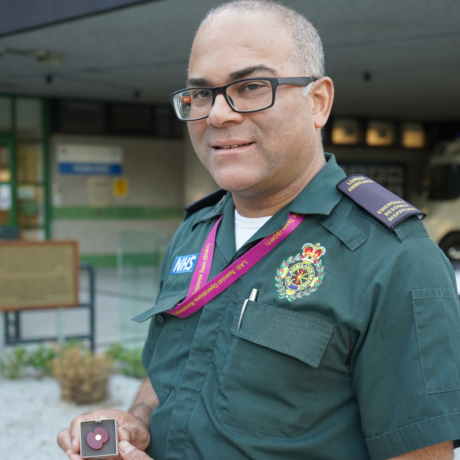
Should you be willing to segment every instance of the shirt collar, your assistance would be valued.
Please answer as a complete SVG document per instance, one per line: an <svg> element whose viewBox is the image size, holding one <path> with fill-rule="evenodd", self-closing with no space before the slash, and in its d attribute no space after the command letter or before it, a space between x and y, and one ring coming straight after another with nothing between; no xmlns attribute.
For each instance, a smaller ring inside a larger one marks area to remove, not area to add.
<svg viewBox="0 0 460 460"><path fill-rule="evenodd" d="M226 207L234 206L231 192L227 192L226 194L218 204L213 207L198 220L193 224L193 228L199 223L204 222L219 216L223 215ZM231 204L228 203L231 202Z"/></svg>
<svg viewBox="0 0 460 460"><path fill-rule="evenodd" d="M296 198L290 203L286 207L290 212L302 214L316 214L329 215L333 209L342 198L342 193L336 189L336 185L346 176L342 168L338 166L334 155L329 153L325 153L326 161L325 165L314 177Z"/></svg>

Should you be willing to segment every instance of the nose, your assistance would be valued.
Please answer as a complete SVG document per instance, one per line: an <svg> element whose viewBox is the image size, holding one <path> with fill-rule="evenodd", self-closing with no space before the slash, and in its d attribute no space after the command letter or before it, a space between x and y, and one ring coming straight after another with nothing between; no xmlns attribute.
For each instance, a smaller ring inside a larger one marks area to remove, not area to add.
<svg viewBox="0 0 460 460"><path fill-rule="evenodd" d="M231 122L242 123L244 119L243 114L238 113L232 110L225 98L223 94L218 94L215 99L213 106L212 106L207 120L209 125L210 124L216 127L221 127L225 124Z"/></svg>

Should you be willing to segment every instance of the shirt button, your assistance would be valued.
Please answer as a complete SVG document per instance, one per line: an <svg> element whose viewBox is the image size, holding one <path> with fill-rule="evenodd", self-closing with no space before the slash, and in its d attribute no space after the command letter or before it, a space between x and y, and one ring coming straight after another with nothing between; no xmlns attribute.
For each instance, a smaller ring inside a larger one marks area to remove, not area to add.
<svg viewBox="0 0 460 460"><path fill-rule="evenodd" d="M157 317L157 321L161 323L165 322L164 321L164 316L160 314L158 314Z"/></svg>

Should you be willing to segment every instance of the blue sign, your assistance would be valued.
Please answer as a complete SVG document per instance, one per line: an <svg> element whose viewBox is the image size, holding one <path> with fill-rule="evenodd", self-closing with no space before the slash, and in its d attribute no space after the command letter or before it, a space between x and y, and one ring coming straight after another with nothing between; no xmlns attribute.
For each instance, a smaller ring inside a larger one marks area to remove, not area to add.
<svg viewBox="0 0 460 460"><path fill-rule="evenodd" d="M108 175L117 176L122 175L122 164L96 163L87 163L78 162L74 163L59 163L59 174L68 175Z"/></svg>
<svg viewBox="0 0 460 460"><path fill-rule="evenodd" d="M123 153L122 148L118 146L96 145L62 144L57 146L57 154L58 172L62 175L83 175L96 176L100 175L107 176L120 176L123 172Z"/></svg>

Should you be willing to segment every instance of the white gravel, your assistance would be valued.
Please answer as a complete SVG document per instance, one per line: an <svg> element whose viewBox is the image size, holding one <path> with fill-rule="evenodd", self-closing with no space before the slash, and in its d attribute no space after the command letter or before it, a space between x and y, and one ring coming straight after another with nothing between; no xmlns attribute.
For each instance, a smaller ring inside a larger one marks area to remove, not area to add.
<svg viewBox="0 0 460 460"><path fill-rule="evenodd" d="M57 446L56 441L57 433L63 429L67 428L74 417L98 407L111 407L125 410L129 408L141 384L141 380L120 375L116 375L111 378L110 385L110 399L102 404L87 406L78 406L74 404L61 402L58 382L51 378L47 378L40 380L29 379L13 380L0 379L0 459L11 460L63 460L68 458Z"/></svg>

